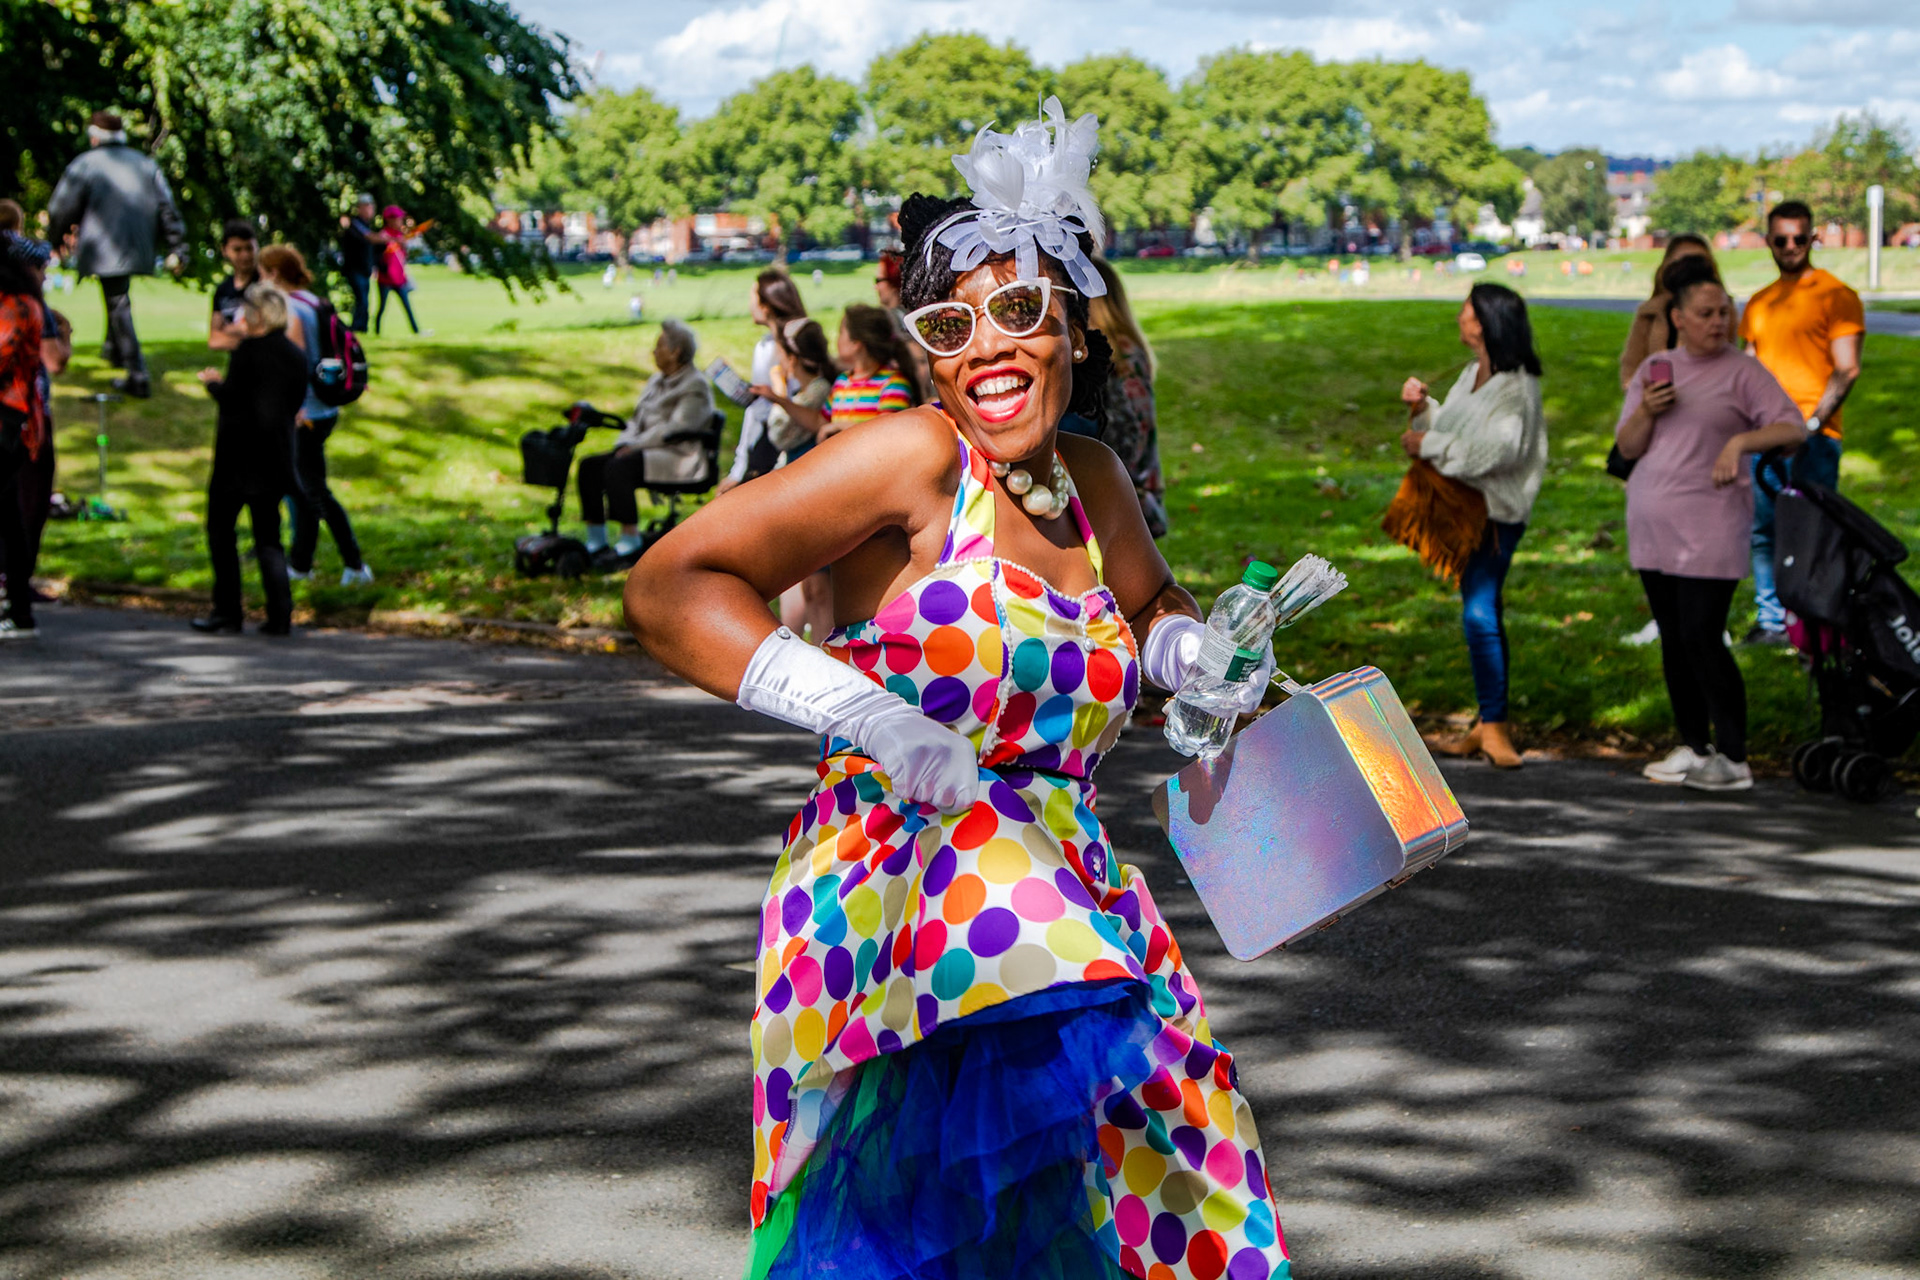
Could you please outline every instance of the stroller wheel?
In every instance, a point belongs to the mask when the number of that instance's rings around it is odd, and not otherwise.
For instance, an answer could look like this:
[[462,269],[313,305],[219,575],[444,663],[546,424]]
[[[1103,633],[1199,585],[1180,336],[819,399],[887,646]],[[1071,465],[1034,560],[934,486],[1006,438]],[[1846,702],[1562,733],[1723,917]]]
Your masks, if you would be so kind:
[[583,550],[575,548],[563,552],[555,563],[555,571],[558,577],[568,580],[578,579],[585,574],[589,566],[589,559]]
[[1845,756],[1833,767],[1834,788],[1848,800],[1864,804],[1876,802],[1886,793],[1892,781],[1892,769],[1889,763],[1881,757],[1872,753],[1860,752]]
[[1803,789],[1816,792],[1830,792],[1835,786],[1834,773],[1841,754],[1842,745],[1839,740],[1830,738],[1805,742],[1795,749],[1791,758],[1792,771],[1796,780]]

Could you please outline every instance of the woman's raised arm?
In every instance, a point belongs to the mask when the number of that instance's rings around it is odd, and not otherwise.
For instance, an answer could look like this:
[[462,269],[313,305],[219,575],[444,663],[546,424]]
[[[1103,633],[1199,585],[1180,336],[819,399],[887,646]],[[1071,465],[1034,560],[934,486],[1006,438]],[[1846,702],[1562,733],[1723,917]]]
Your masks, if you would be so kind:
[[630,572],[624,597],[626,623],[647,651],[662,664],[707,691],[734,701],[751,657],[778,623],[766,604],[816,570],[831,565],[887,529],[901,530],[907,549],[931,543],[927,569],[939,553],[938,539],[916,538],[933,521],[944,523],[943,493],[950,499],[959,469],[951,429],[935,410],[915,410],[862,424],[813,449],[796,462],[720,496],[651,547]]

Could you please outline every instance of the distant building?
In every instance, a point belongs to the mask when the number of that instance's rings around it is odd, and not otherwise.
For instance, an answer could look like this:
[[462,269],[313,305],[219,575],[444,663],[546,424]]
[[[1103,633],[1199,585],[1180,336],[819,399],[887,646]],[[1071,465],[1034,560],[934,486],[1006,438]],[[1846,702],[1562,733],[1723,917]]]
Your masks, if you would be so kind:
[[1524,181],[1524,193],[1521,206],[1512,223],[1513,238],[1525,246],[1531,247],[1541,242],[1546,236],[1543,197],[1530,178]]
[[1606,186],[1613,203],[1612,220],[1612,234],[1633,241],[1647,236],[1650,230],[1650,205],[1657,185],[1655,165],[1647,161],[1647,167],[1621,170],[1614,166],[1618,163],[1641,164],[1637,161],[1618,162],[1609,159]]

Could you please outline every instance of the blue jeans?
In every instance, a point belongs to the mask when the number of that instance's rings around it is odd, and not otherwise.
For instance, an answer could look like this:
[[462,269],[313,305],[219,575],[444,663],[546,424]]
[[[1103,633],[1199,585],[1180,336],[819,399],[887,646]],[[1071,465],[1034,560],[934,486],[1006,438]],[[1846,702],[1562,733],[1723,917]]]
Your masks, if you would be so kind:
[[1482,721],[1503,722],[1508,718],[1509,647],[1504,625],[1503,585],[1526,524],[1489,521],[1487,538],[1468,560],[1461,576],[1463,624]]
[[[1759,483],[1757,477],[1754,487],[1754,514],[1751,535],[1751,559],[1758,626],[1771,630],[1780,630],[1786,626],[1786,612],[1775,590],[1776,579],[1773,494]],[[1832,489],[1837,488],[1841,448],[1840,442],[1823,434],[1811,436],[1790,460],[1790,475],[1795,482],[1808,481]],[[1757,471],[1761,455],[1752,455],[1749,471]]]

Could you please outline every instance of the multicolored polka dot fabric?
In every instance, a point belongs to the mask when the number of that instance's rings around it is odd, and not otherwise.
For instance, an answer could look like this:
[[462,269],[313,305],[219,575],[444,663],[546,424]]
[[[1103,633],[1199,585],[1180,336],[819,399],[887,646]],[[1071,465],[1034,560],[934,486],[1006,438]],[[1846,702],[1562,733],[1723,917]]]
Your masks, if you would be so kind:
[[[969,812],[950,816],[893,797],[884,774],[850,742],[827,742],[817,788],[792,823],[761,914],[758,1003],[753,1022],[755,1152],[751,1210],[756,1229],[803,1166],[863,1062],[910,1046],[942,1024],[1053,985],[1123,979],[1146,984],[1163,1025],[1148,1051],[1158,1068],[1143,1084],[1095,1103],[1100,1159],[1086,1171],[1095,1234],[1125,1271],[1144,1280],[1267,1280],[1289,1272],[1250,1109],[1237,1091],[1232,1059],[1211,1037],[1201,996],[1141,875],[1113,858],[1088,777],[1121,728],[1138,694],[1138,651],[1105,586],[1074,598],[993,554],[994,492],[988,465],[956,432],[963,476],[940,565],[864,623],[834,632],[826,649],[973,741],[981,762],[978,798]],[[1098,578],[1102,560],[1077,495],[1069,504]]]

